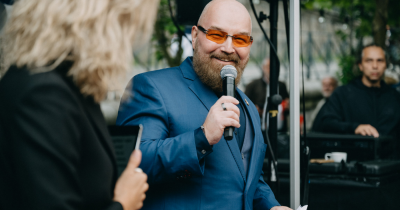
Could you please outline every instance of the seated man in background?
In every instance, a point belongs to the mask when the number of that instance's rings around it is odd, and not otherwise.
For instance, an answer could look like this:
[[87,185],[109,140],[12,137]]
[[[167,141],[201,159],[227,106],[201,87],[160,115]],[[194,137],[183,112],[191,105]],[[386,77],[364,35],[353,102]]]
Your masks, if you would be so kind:
[[332,76],[328,76],[323,78],[321,82],[322,84],[322,93],[323,97],[317,104],[317,105],[311,115],[310,120],[310,124],[306,123],[309,125],[312,125],[312,130],[317,130],[321,123],[321,117],[323,114],[323,110],[322,108],[326,103],[333,92],[337,87],[338,86],[338,82],[336,78]]
[[385,83],[382,79],[387,66],[384,50],[380,47],[375,45],[369,45],[363,48],[360,60],[358,66],[362,73],[361,77],[357,78],[348,84],[337,88],[330,97],[324,108],[325,109],[322,118],[321,130],[327,132],[349,134],[360,134],[366,136],[371,136],[378,137],[381,135],[399,136],[400,126],[400,95],[392,88]]
[[[262,70],[262,78],[256,79],[249,83],[246,87],[245,93],[249,98],[255,105],[258,111],[260,117],[262,120],[264,111],[265,104],[267,97],[267,93],[269,97],[269,91],[268,86],[269,88],[270,66],[270,61],[269,57],[264,59]],[[278,81],[278,94],[282,97],[282,101],[288,104],[289,98],[289,94],[286,86],[284,82]],[[283,107],[279,106],[278,123],[278,131],[286,131],[285,122],[285,117],[283,112],[285,108],[290,106],[286,105],[288,106]]]

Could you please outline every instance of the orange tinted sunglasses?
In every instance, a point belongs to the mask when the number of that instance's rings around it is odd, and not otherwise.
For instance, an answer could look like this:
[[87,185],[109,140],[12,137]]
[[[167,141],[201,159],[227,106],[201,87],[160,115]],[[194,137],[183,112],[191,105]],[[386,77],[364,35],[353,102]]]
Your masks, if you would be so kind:
[[216,42],[214,43],[220,44],[224,43],[227,39],[228,37],[232,37],[232,41],[234,46],[239,47],[246,47],[250,45],[253,41],[253,37],[248,35],[235,34],[233,35],[228,35],[228,33],[218,30],[211,29],[207,30],[205,29],[201,26],[197,26],[200,30],[201,31],[206,34],[206,38],[211,41]]

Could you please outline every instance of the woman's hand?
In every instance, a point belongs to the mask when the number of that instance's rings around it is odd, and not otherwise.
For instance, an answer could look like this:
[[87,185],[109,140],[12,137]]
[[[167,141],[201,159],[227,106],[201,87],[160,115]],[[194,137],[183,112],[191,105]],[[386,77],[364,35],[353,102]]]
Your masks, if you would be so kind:
[[120,177],[117,181],[114,191],[114,196],[113,200],[121,203],[124,210],[134,210],[142,208],[143,204],[143,200],[146,198],[145,192],[148,190],[149,186],[147,183],[147,175],[141,171],[138,167],[141,161],[141,154],[140,150],[135,150],[132,154],[126,168],[123,172]]

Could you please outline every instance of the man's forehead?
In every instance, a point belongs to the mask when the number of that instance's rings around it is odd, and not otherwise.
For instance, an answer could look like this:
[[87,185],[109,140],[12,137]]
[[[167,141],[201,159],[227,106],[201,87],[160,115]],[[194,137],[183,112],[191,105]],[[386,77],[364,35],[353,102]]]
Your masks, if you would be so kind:
[[205,7],[202,13],[198,23],[207,29],[215,29],[228,32],[232,31],[236,34],[244,34],[248,35],[251,34],[251,19],[249,14],[246,8],[240,3],[236,1],[232,0],[213,0]]
[[[223,31],[227,31],[227,30],[223,28],[227,28],[222,26],[211,25],[209,28],[210,29]],[[250,32],[249,32],[245,30],[241,30],[243,31],[239,31],[234,34],[250,35]]]
[[326,78],[322,79],[322,83],[325,84],[330,84],[328,85],[336,83],[336,80],[332,77],[324,77]]
[[331,81],[331,79],[329,78],[324,78],[322,81],[322,83],[330,83]]
[[385,58],[385,53],[382,48],[374,46],[370,46],[372,47],[368,47],[364,49],[362,53],[364,55],[362,55],[364,59],[367,58]]

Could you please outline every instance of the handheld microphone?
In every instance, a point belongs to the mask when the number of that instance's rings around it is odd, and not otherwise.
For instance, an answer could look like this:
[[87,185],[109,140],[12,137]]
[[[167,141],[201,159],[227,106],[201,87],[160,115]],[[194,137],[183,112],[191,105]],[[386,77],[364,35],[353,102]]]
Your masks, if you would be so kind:
[[[231,65],[225,65],[221,70],[220,74],[223,81],[223,95],[235,97],[235,79],[237,76],[237,71],[235,67]],[[227,140],[231,140],[233,139],[233,135],[234,127],[230,126],[231,127],[226,127],[224,131],[224,138]]]

